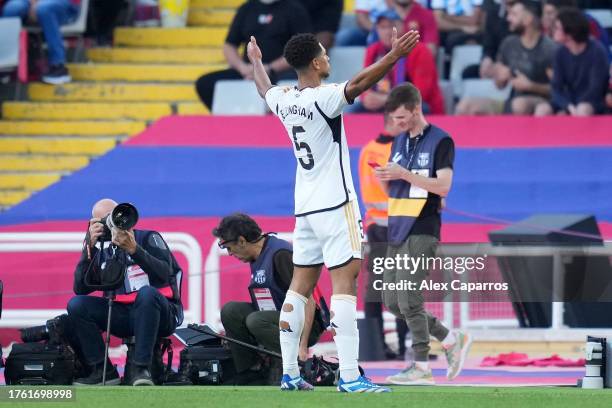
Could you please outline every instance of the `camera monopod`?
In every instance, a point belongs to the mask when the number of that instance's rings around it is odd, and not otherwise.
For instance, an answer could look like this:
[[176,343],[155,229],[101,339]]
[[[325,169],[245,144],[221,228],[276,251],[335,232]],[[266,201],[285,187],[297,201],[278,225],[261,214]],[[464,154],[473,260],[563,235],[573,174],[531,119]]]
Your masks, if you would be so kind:
[[200,326],[196,324],[189,324],[188,328],[198,332],[212,336],[217,338],[222,339],[249,349],[281,359],[282,359],[282,355],[278,353],[264,349],[265,348],[255,346],[251,344],[235,339],[216,333],[208,328],[207,326]]
[[108,294],[108,311],[106,331],[105,338],[105,348],[103,368],[102,379],[102,385],[104,386],[106,382],[106,378],[107,370],[110,341],[111,333],[110,335],[111,321],[112,309],[115,296],[115,291],[109,291]]

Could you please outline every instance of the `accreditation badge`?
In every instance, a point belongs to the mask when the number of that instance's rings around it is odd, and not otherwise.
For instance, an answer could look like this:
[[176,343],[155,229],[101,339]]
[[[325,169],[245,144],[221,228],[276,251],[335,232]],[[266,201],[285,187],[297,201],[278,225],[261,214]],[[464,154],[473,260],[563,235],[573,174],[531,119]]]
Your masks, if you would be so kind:
[[137,292],[140,288],[150,285],[148,275],[137,265],[132,265],[127,268],[125,280],[125,285],[126,293]]
[[276,311],[277,309],[274,303],[270,289],[266,288],[253,288],[253,293],[256,303],[258,307],[259,311],[264,311],[269,310]]

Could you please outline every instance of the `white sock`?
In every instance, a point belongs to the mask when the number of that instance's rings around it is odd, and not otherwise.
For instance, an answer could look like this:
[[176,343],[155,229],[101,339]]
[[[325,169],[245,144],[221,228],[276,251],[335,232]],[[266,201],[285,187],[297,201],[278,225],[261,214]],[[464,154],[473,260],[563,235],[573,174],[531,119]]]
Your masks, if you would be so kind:
[[415,363],[416,367],[424,371],[428,371],[429,369],[429,364],[428,362],[424,362],[416,361]]
[[448,335],[442,340],[442,346],[446,349],[447,349],[453,346],[456,342],[456,338],[453,332],[449,331]]
[[332,295],[330,307],[331,313],[331,327],[338,353],[340,376],[345,382],[355,381],[360,375],[358,367],[359,339],[356,316],[356,297],[348,295]]
[[292,378],[298,377],[300,374],[298,363],[299,343],[304,323],[305,315],[305,306],[307,302],[307,298],[295,292],[288,290],[281,311],[279,320],[280,340],[283,370],[283,374],[287,374]]

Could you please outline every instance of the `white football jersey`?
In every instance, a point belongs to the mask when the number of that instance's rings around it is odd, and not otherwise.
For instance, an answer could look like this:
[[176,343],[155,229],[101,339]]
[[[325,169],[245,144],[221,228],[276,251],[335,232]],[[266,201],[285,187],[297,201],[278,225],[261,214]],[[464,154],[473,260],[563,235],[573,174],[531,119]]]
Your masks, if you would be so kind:
[[296,87],[272,87],[266,92],[265,99],[270,109],[282,122],[292,143],[297,164],[295,191],[295,215],[300,216],[335,209],[356,198],[350,166],[349,151],[346,140],[341,110],[350,103],[345,99],[345,82],[341,84],[328,84],[313,88],[307,88],[300,90]]

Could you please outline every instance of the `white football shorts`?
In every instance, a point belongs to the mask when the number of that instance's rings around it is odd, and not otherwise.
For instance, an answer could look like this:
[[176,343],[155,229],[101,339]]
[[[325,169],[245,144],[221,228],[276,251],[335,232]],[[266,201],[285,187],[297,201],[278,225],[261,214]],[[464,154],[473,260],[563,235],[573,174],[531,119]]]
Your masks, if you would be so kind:
[[297,217],[293,237],[293,261],[296,266],[307,267],[325,265],[329,270],[347,265],[352,259],[362,259],[362,243],[364,239],[363,226],[357,200],[351,200],[339,208]]

